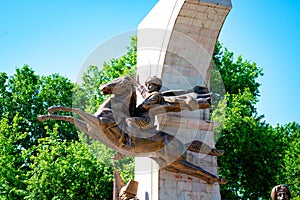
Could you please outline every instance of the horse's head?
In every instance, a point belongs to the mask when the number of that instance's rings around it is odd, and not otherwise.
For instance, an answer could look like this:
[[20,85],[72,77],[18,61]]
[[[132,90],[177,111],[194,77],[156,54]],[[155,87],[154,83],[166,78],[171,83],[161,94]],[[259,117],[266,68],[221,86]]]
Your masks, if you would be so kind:
[[120,95],[127,94],[125,93],[131,94],[134,87],[134,81],[130,78],[126,76],[118,78],[117,78],[110,82],[106,84],[101,84],[99,88],[102,93],[102,94],[106,95],[113,94]]

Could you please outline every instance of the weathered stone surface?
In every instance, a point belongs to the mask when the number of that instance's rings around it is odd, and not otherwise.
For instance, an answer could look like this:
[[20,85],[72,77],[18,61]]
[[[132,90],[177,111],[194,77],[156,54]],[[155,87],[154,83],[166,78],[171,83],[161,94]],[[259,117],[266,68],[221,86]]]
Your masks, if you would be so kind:
[[[149,14],[139,27],[143,33],[145,28],[159,28],[158,34],[150,38],[160,40],[159,45],[151,45],[152,51],[144,51],[146,45],[138,46],[138,62],[137,73],[141,82],[149,75],[155,75],[162,78],[164,84],[162,90],[175,89],[190,88],[196,85],[205,86],[209,87],[211,62],[212,56],[217,39],[224,21],[232,6],[230,0],[160,0],[156,7]],[[147,178],[144,176],[139,179],[140,185],[142,181],[150,186],[140,192],[139,199],[144,199],[147,192],[149,199],[154,200],[184,199],[189,200],[197,199],[208,200],[216,200],[221,199],[218,184],[208,184],[204,181],[198,178],[184,174],[170,172],[165,170],[158,170],[153,173],[149,173]],[[210,117],[210,109],[205,109],[200,111],[173,113],[166,115],[158,116],[157,124],[159,129],[174,135],[180,140],[187,143],[195,139],[200,140],[214,148],[215,143],[213,131],[216,125],[215,123],[209,121]],[[214,174],[217,174],[217,159],[214,157],[188,151],[186,160]],[[150,37],[145,34],[138,34],[138,43],[144,44]],[[151,167],[155,169],[155,163],[151,162]],[[136,170],[140,171],[138,165]],[[156,12],[157,16],[153,16]]]

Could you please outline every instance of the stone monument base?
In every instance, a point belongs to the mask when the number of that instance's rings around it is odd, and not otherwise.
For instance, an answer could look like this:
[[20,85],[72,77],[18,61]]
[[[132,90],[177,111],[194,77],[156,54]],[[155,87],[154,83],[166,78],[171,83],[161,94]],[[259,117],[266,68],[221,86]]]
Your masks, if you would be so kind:
[[[139,187],[137,197],[141,200],[200,200],[220,200],[221,198],[219,190],[219,184],[217,183],[210,184],[194,176],[180,173],[170,172],[160,168],[156,162],[148,158],[136,158],[135,176],[135,180],[139,182]],[[213,122],[184,117],[185,113],[188,113],[196,115],[203,115],[210,110],[200,110],[202,111],[186,112],[182,112],[179,118],[178,113],[172,113],[158,117],[159,130],[173,134],[178,139],[186,143],[196,140],[202,141],[209,146],[214,147],[215,143],[213,130],[217,124],[213,123]],[[217,159],[216,157],[203,154],[186,151],[186,160],[191,163],[215,175],[218,175],[217,166]]]
[[[220,200],[221,198],[219,190],[219,184],[209,184],[202,180],[198,178],[184,174],[170,172],[159,168],[157,164],[152,160],[148,158],[136,158],[136,165],[135,180],[139,182],[139,185],[137,197],[141,200],[204,200]],[[210,164],[215,165],[216,159],[212,159],[208,157],[206,157],[201,160],[206,162],[207,166],[206,170],[208,170]],[[194,153],[189,153],[189,159],[193,159],[195,157]]]

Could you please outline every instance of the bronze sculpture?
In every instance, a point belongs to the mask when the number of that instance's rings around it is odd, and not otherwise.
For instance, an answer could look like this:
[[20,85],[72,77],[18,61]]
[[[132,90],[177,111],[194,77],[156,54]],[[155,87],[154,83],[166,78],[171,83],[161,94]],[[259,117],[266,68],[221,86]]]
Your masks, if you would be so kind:
[[272,200],[290,200],[291,196],[291,192],[288,186],[284,184],[281,184],[276,186],[272,189],[271,194],[271,196]]
[[146,88],[142,86],[139,85],[138,87],[144,99],[144,100],[139,106],[134,109],[133,117],[131,117],[126,119],[126,123],[128,127],[128,131],[132,133],[136,133],[137,132],[141,129],[149,129],[154,128],[154,115],[153,115],[149,112],[152,107],[156,105],[161,105],[165,103],[164,98],[160,90],[162,86],[162,81],[158,77],[154,76],[148,78],[145,82],[145,84]]
[[[185,144],[172,135],[161,131],[157,131],[155,128],[145,129],[141,129],[139,134],[152,136],[146,137],[137,137],[132,134],[128,135],[127,130],[126,118],[134,117],[136,97],[136,85],[135,81],[128,77],[122,77],[116,79],[109,83],[100,86],[101,91],[104,95],[113,94],[99,108],[97,112],[93,115],[76,108],[67,108],[60,106],[55,106],[48,109],[50,115],[39,116],[38,119],[43,122],[48,119],[67,121],[71,123],[94,139],[98,140],[110,148],[121,154],[128,156],[143,157],[150,157],[166,170],[191,175],[199,178],[211,184],[215,182],[221,184],[225,184],[227,180],[214,175],[195,165],[187,161],[185,152],[188,150],[213,156],[219,156],[223,154],[223,151],[212,148],[198,140]],[[207,99],[200,95],[191,93],[186,95],[165,97],[165,102],[161,104],[153,105],[151,111],[152,115],[168,112],[178,112],[182,110],[193,110],[210,107]],[[53,115],[57,111],[62,111],[75,113],[82,119],[80,120],[70,116]],[[133,144],[127,145],[128,141]]]
[[121,188],[119,195],[119,200],[138,200],[137,196],[136,198],[138,186],[138,182],[134,181],[135,180],[130,180],[126,185]]

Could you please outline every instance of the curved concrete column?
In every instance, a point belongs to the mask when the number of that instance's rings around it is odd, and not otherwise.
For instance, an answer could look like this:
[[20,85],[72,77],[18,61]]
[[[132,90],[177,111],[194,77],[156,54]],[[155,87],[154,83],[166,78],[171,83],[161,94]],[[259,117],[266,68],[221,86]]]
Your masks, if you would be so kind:
[[[230,0],[160,0],[140,24],[138,28],[137,75],[138,79],[141,84],[151,75],[155,75],[162,78],[163,86],[162,90],[175,89],[187,89],[197,85],[209,87],[211,65],[214,48],[224,21],[232,6]],[[185,174],[174,173],[160,169],[155,162],[147,158],[136,158],[136,170],[135,179],[139,182],[138,197],[142,200],[167,200],[171,199],[200,200],[217,200],[221,199],[218,184],[208,184],[202,180]],[[158,116],[158,128],[163,131],[167,132],[174,135],[183,142],[187,143],[196,139],[204,142],[212,147],[215,145],[213,129],[214,123],[206,121],[210,119],[210,110],[206,109],[190,112],[185,112],[169,114]],[[217,161],[216,157],[200,155],[189,151],[186,158],[189,162],[201,167],[217,176]],[[211,128],[203,128],[206,126]]]
[[146,78],[151,75],[155,75],[162,78],[164,83],[171,89],[182,89],[183,86],[198,85],[209,85],[210,68],[213,52],[220,31],[225,19],[231,8],[231,0],[160,0],[140,24],[138,27],[138,34],[137,73],[142,84]]

